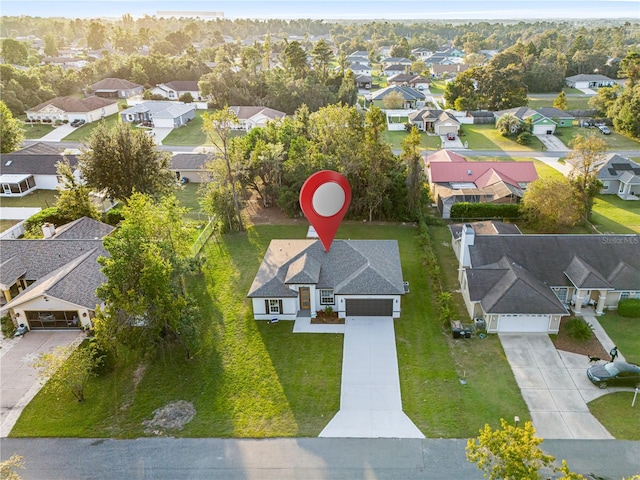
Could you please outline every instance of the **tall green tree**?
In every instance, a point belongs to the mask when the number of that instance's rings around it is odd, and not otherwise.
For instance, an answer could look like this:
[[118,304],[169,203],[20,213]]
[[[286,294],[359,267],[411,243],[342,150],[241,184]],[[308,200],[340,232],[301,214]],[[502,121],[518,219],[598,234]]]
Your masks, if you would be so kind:
[[109,256],[98,258],[107,281],[95,292],[105,303],[105,307],[99,310],[94,323],[96,338],[100,344],[116,353],[125,345],[150,353],[174,345],[181,347],[188,359],[197,338],[199,315],[193,300],[187,294],[183,277],[191,268],[190,233],[183,220],[184,209],[180,208],[175,197],[169,196],[158,202],[148,195],[136,192],[130,197],[127,205],[122,209],[123,219],[119,228],[102,241]]
[[99,21],[91,21],[88,27],[88,31],[86,37],[87,45],[90,49],[95,50],[103,48],[108,38],[106,25]]
[[68,159],[64,158],[63,161],[57,163],[57,174],[62,180],[62,187],[58,187],[58,198],[56,203],[56,207],[58,211],[58,216],[65,221],[69,222],[85,216],[96,219],[100,219],[100,214],[97,208],[91,199],[90,195],[91,189],[79,181],[75,176],[73,170],[70,165]]
[[618,131],[636,139],[640,139],[640,81],[632,85],[629,83],[617,99],[613,107],[613,124]]
[[58,56],[58,43],[56,37],[50,34],[46,34],[44,38],[44,54],[48,56],[53,57]]
[[338,101],[343,103],[347,105],[353,105],[357,102],[358,96],[358,92],[356,84],[355,74],[349,69],[342,78],[342,82],[338,91]]
[[132,128],[128,123],[118,123],[111,130],[102,122],[94,131],[85,145],[84,150],[79,159],[79,168],[87,186],[97,191],[105,191],[108,197],[114,200],[127,201],[134,191],[159,197],[170,193],[175,184],[175,176],[168,168],[170,164],[170,154],[159,151],[153,139],[143,131]]
[[295,41],[287,43],[283,53],[283,63],[286,68],[294,78],[303,78],[308,70],[307,57],[306,53],[299,42]]
[[622,60],[620,64],[619,75],[622,78],[628,78],[629,86],[632,87],[640,80],[640,53],[636,52],[629,52]]
[[363,192],[364,207],[369,221],[373,221],[374,217],[380,214],[380,210],[385,200],[385,196],[391,185],[391,180],[389,173],[395,160],[389,145],[384,141],[383,136],[387,129],[386,114],[376,107],[371,107],[365,115],[364,168],[361,173]]
[[232,131],[238,123],[238,118],[229,108],[225,107],[213,113],[206,112],[203,117],[203,129],[211,143],[214,145],[215,149],[213,156],[212,174],[215,176],[218,170],[215,166],[216,162],[222,162],[226,168],[226,173],[223,177],[225,181],[224,186],[231,194],[235,211],[235,220],[230,226],[237,228],[240,231],[244,231],[244,226],[241,209],[237,167],[232,161],[232,152],[231,145],[233,136]]
[[557,232],[562,229],[575,226],[581,219],[581,207],[574,189],[570,181],[566,177],[542,177],[528,185],[521,203],[521,209],[526,220],[539,230],[547,232]]
[[402,142],[402,152],[399,158],[406,164],[407,174],[407,201],[410,213],[417,219],[422,212],[424,187],[425,181],[424,166],[419,148],[421,139],[421,134],[417,127],[413,125],[409,133]]
[[496,127],[500,133],[504,136],[515,135],[522,129],[520,120],[514,115],[510,113],[506,113],[499,118],[496,123]]
[[318,72],[320,80],[323,84],[326,82],[328,74],[329,67],[334,57],[331,49],[325,40],[322,39],[315,43],[311,53],[313,68]]
[[23,42],[18,41],[11,38],[6,38],[2,40],[2,56],[6,64],[27,65],[28,55],[28,50],[26,44]]
[[561,110],[567,110],[567,106],[566,93],[562,90],[554,100],[553,105],[553,107],[557,108]]
[[24,133],[20,121],[16,119],[3,101],[0,101],[0,153],[9,153],[15,150],[20,146],[24,139]]
[[569,178],[579,199],[582,213],[582,217],[585,222],[589,220],[592,209],[594,199],[603,185],[597,177],[599,168],[603,165],[606,153],[607,145],[604,140],[593,135],[585,137],[581,135],[576,135],[571,145],[573,149],[568,158],[568,162],[572,165],[572,169],[570,173]]

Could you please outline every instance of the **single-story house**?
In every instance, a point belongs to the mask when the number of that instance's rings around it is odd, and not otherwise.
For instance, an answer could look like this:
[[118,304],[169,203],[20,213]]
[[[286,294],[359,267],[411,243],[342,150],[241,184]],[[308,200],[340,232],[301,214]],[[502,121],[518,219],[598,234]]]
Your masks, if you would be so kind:
[[145,101],[119,112],[123,122],[136,123],[150,122],[154,128],[176,128],[186,124],[192,120],[195,116],[196,106],[193,104],[186,104],[182,102],[158,101]]
[[190,93],[194,101],[202,100],[198,85],[198,81],[173,81],[171,82],[158,84],[156,87],[151,90],[151,94],[158,95],[170,100],[178,100],[183,94]]
[[264,127],[270,121],[282,119],[286,118],[286,113],[266,107],[256,106],[232,106],[228,108],[235,114],[238,119],[238,124],[232,127],[234,130],[243,130],[248,131],[255,127]]
[[462,232],[460,250],[459,279],[464,300],[471,318],[484,318],[488,332],[523,332],[558,333],[561,318],[572,310],[579,314],[585,306],[593,306],[597,314],[602,314],[605,308],[615,309],[622,298],[640,298],[640,235],[525,235],[515,234],[489,235],[477,234],[471,225],[464,225]]
[[397,92],[401,94],[404,101],[402,107],[404,109],[412,109],[424,105],[426,98],[425,94],[411,87],[396,85],[392,85],[376,91],[371,94],[371,99],[373,102],[377,102],[382,106],[383,99],[392,92]]
[[411,66],[413,62],[409,59],[402,57],[387,57],[383,59],[380,62],[383,68],[386,67],[393,65]]
[[431,56],[434,52],[424,47],[420,47],[412,49],[411,54],[418,58],[423,58]]
[[432,64],[431,67],[431,73],[434,78],[444,78],[442,77],[455,78],[458,74],[468,70],[469,66],[465,64]]
[[579,89],[596,89],[602,87],[610,87],[616,84],[615,80],[600,74],[579,74],[564,78],[565,82],[568,87]]
[[366,75],[370,76],[372,73],[372,68],[367,64],[352,62],[346,68],[346,70],[350,70],[351,71],[356,75]]
[[42,58],[41,63],[47,65],[53,65],[60,66],[64,68],[74,68],[79,69],[83,68],[88,65],[89,65],[89,61],[83,58],[77,57],[69,57],[59,56],[57,57],[46,57]]
[[356,80],[356,87],[359,88],[370,89],[372,85],[372,79],[371,75],[356,75],[355,82]]
[[91,85],[90,87],[96,96],[106,98],[130,98],[138,95],[142,95],[144,88],[143,86],[124,79],[116,78],[106,78]]
[[477,111],[466,111],[466,117],[471,118],[471,124],[491,124],[495,123],[495,118],[493,112],[486,110],[481,110]]
[[350,54],[349,53],[349,57],[362,57],[368,59],[369,55],[369,52],[365,51],[355,51]]
[[176,178],[184,183],[202,183],[208,181],[209,174],[205,168],[205,165],[209,159],[209,155],[200,153],[177,153],[172,156],[169,169],[176,173]]
[[95,296],[95,291],[106,280],[97,261],[98,257],[108,255],[102,244],[102,239],[113,231],[115,227],[84,217],[57,229],[48,223],[42,227],[45,238],[37,240],[5,239],[0,240],[2,255],[0,274],[0,289],[2,293],[2,315],[9,314],[16,325],[22,324],[31,329],[71,329],[90,328],[96,306],[103,302]]
[[523,196],[525,190],[530,182],[537,180],[538,176],[533,162],[467,162],[465,157],[446,150],[441,150],[426,156],[425,161],[425,169],[431,193],[443,218],[450,218],[451,209],[454,204],[459,202],[480,203],[518,203]]
[[401,311],[401,297],[405,292],[397,240],[334,240],[329,251],[325,251],[320,241],[315,239],[293,240],[272,240],[247,295],[252,302],[255,320],[268,320],[274,318],[282,320],[294,320],[299,316],[311,316],[320,310],[330,307],[341,318],[362,316],[399,318]]
[[57,164],[66,157],[77,179],[81,178],[79,172],[76,168],[78,162],[76,155],[64,155],[56,148],[48,144],[38,142],[15,152],[3,154],[0,163],[1,169],[0,181],[1,187],[0,196],[9,197],[24,196],[38,189],[47,190],[55,190],[62,185],[57,174]]
[[525,128],[528,123],[531,127],[531,133],[535,134],[548,135],[554,134],[557,127],[568,127],[572,126],[574,117],[559,109],[551,107],[546,108],[532,109],[528,107],[517,107],[510,109],[494,112],[496,121],[505,114],[513,114],[520,122],[521,128]]
[[352,55],[351,55],[346,58],[346,62],[353,63],[358,63],[364,65],[369,66],[370,64],[368,56]]
[[432,109],[423,109],[409,114],[408,119],[409,123],[417,126],[419,130],[426,132],[434,133],[438,135],[446,135],[450,133],[458,134],[461,124],[451,112],[447,111]]
[[429,79],[416,74],[409,74],[401,73],[388,78],[388,85],[398,85],[409,86],[418,90],[429,89],[430,83]]
[[410,70],[410,66],[407,66],[399,64],[393,64],[387,66],[382,69],[381,74],[386,77],[391,77],[400,74],[408,72]]
[[607,155],[604,164],[599,167],[597,177],[602,182],[603,186],[599,193],[603,194],[615,194],[623,200],[640,200],[640,164],[622,156],[616,153]]
[[83,98],[67,97],[57,97],[30,108],[25,112],[28,122],[45,123],[58,123],[71,122],[75,120],[84,120],[85,123],[90,123],[104,118],[118,112],[118,105],[117,100],[102,98],[94,96]]

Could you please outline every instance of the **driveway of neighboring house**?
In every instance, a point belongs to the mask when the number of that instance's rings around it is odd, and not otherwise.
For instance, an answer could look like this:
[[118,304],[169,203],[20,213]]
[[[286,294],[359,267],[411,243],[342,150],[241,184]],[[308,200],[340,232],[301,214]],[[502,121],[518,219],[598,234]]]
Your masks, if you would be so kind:
[[465,148],[459,136],[457,134],[453,140],[449,140],[447,139],[447,135],[442,135],[440,136],[442,143],[442,148],[445,149],[461,149]]
[[566,163],[559,163],[559,157],[534,157],[534,159],[542,162],[550,166],[561,173],[565,176],[568,176],[569,172],[569,168]]
[[54,130],[39,139],[39,141],[56,141],[56,142],[60,141],[74,131],[76,129],[69,124],[64,124],[54,128]]
[[590,412],[586,403],[609,392],[600,389],[587,380],[586,371],[589,365],[586,356],[557,351],[547,334],[524,333],[526,334],[499,334],[506,355],[523,396],[528,406],[537,436],[547,439],[610,439],[614,438]]
[[173,131],[173,128],[153,128],[151,131],[156,144],[161,145],[162,145],[162,141]]
[[84,333],[75,330],[71,331],[32,331],[19,338],[5,339],[0,339],[0,389],[2,393],[0,401],[0,437],[7,437],[25,407],[33,398],[41,388],[36,371],[32,365],[33,360],[41,353],[50,351],[59,346],[66,346],[82,340]]
[[555,135],[537,134],[535,136],[540,140],[548,151],[552,151],[567,152],[571,150],[559,139]]
[[424,436],[402,410],[399,376],[393,318],[379,317],[350,317],[345,320],[344,331],[343,360],[340,410],[322,431],[319,437],[380,438],[424,438]]

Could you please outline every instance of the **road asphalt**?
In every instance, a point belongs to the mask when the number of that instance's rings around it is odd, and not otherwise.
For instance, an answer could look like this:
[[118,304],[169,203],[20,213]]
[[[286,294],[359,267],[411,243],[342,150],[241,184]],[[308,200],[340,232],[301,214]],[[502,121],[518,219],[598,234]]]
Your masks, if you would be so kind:
[[[465,458],[466,439],[332,439],[318,438],[264,439],[196,439],[144,438],[133,440],[93,439],[32,439],[0,438],[1,459],[5,460],[15,453],[24,456],[25,468],[19,472],[23,480],[66,480],[85,479],[108,480],[135,479],[172,480],[180,478],[194,480],[287,480],[292,479],[321,480],[408,480],[483,479],[482,472]],[[543,450],[556,458],[558,466],[564,458],[572,470],[586,475],[592,473],[606,479],[617,480],[640,472],[640,442],[589,440],[547,440],[542,445]],[[545,471],[543,478],[554,478],[553,472]]]

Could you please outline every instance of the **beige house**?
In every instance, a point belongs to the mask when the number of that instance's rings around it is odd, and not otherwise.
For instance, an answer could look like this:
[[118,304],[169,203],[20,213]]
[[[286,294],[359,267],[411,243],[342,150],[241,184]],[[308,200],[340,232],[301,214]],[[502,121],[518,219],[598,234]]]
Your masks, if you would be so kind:
[[118,100],[102,98],[95,96],[83,98],[68,97],[58,97],[42,103],[25,111],[28,122],[56,124],[71,122],[75,120],[82,120],[86,123],[90,123],[107,117],[118,112]]

